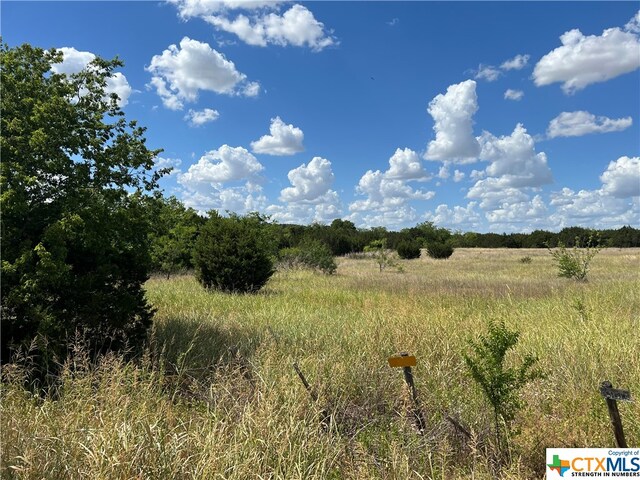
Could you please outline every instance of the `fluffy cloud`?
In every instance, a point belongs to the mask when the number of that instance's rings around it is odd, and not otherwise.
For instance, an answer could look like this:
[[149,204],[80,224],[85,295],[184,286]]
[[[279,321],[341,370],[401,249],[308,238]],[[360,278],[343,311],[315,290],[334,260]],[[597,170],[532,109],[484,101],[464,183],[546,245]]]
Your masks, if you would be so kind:
[[282,14],[273,12],[254,15],[250,18],[240,13],[234,20],[222,15],[208,15],[203,17],[206,21],[219,29],[236,35],[247,44],[265,47],[270,44],[282,46],[292,45],[300,47],[307,46],[317,51],[321,50],[329,46],[336,44],[336,40],[331,34],[326,32],[323,23],[319,22],[308,9],[301,5],[296,4]]
[[368,170],[361,178],[356,188],[356,193],[367,198],[356,200],[349,205],[350,214],[349,219],[360,225],[372,226],[381,225],[400,226],[417,219],[416,210],[408,204],[415,200],[429,200],[436,194],[432,191],[425,191],[409,186],[408,181],[425,182],[431,178],[423,168],[417,153],[407,148],[403,149],[398,148],[389,160],[389,167],[385,172]]
[[600,176],[603,186],[604,193],[619,198],[624,198],[640,196],[640,157],[631,157],[623,156],[609,164],[606,171]]
[[498,177],[497,184],[506,187],[538,187],[551,182],[552,178],[551,172],[547,164],[547,158],[544,152],[536,153],[534,140],[527,132],[522,124],[518,124],[510,136],[502,136],[498,138],[487,132],[478,138],[482,147],[480,158],[491,162],[485,171],[489,177]]
[[280,200],[286,202],[296,202],[317,203],[321,201],[323,196],[328,192],[335,178],[331,168],[331,162],[321,157],[314,157],[307,165],[303,164],[288,173],[288,178],[293,187],[287,187],[281,191]]
[[[155,55],[146,69],[152,74],[151,84],[161,98],[165,107],[174,110],[179,110],[183,108],[185,102],[196,102],[199,90],[212,91],[220,94],[235,95],[247,95],[247,88],[246,75],[238,72],[233,62],[226,59],[224,55],[213,49],[208,44],[184,37],[181,41],[179,46],[171,45],[160,55]],[[255,89],[252,82],[249,89],[251,94]]]
[[454,171],[453,180],[456,184],[457,183],[461,181],[465,178],[465,173],[457,169]]
[[517,54],[514,58],[507,60],[500,65],[501,69],[506,71],[513,70],[520,70],[524,68],[528,63],[530,55],[525,55]]
[[386,178],[391,179],[409,180],[411,179],[415,180],[428,179],[428,174],[424,169],[421,161],[417,153],[408,148],[402,149],[398,148],[391,158],[389,160],[390,167],[386,173]]
[[575,192],[568,188],[564,188],[559,192],[551,193],[550,205],[555,207],[555,212],[549,216],[548,225],[552,228],[558,229],[575,225],[587,225],[597,228],[618,228],[622,226],[637,223],[640,202],[637,197],[633,199],[618,198],[607,194],[602,189],[596,190],[582,190]]
[[[266,205],[266,199],[262,194],[262,189],[258,183],[260,179],[259,175],[264,168],[251,153],[241,147],[231,147],[224,145],[218,149],[210,151],[201,157],[197,163],[190,166],[187,172],[178,176],[178,182],[184,189],[182,195],[186,205],[192,207],[201,212],[213,209],[224,211],[229,210],[240,214],[264,209]],[[226,186],[225,183],[233,183],[237,185]]]
[[510,100],[518,101],[522,99],[524,96],[524,92],[520,90],[507,89],[504,94],[504,98]]
[[[51,70],[56,73],[71,75],[79,72],[86,68],[88,64],[96,58],[95,54],[85,51],[79,51],[72,47],[62,47],[58,49],[63,55],[63,61],[52,65]],[[105,91],[108,95],[114,93],[118,95],[118,106],[123,107],[128,104],[128,99],[132,92],[132,89],[124,75],[119,72],[114,72],[107,80]]]
[[188,121],[191,126],[200,126],[206,123],[214,121],[219,117],[219,111],[208,108],[206,108],[201,111],[197,111],[190,109],[187,114],[184,118]]
[[299,128],[295,127],[291,124],[287,125],[278,117],[271,119],[270,130],[270,135],[264,135],[258,140],[251,143],[252,150],[256,153],[281,156],[286,155],[292,155],[304,151],[303,142],[304,136],[303,131]]
[[[226,0],[222,1],[200,0],[171,0],[178,8],[179,13],[182,18],[200,17],[217,29],[236,35],[241,40],[250,45],[260,46],[264,47],[270,44],[282,46],[291,45],[301,47],[306,46],[317,51],[338,43],[332,32],[326,30],[324,24],[316,19],[311,11],[299,4],[295,4],[282,13],[278,12],[283,2]],[[242,10],[246,12],[235,15],[235,10]]]
[[640,39],[638,35],[638,14],[622,29],[617,27],[604,30],[601,36],[593,35],[585,36],[577,28],[564,33],[560,38],[562,45],[541,58],[535,67],[533,74],[534,81],[537,86],[541,86],[561,82],[563,91],[568,94],[572,94],[594,83],[603,82],[640,68]]
[[457,229],[461,229],[469,231],[476,231],[480,228],[482,220],[482,216],[477,210],[477,202],[472,201],[465,207],[459,206],[455,206],[451,208],[445,204],[440,204],[433,212],[429,211],[425,214],[425,219],[441,227]]
[[338,194],[331,187],[335,179],[329,160],[319,157],[315,157],[307,164],[303,164],[287,173],[292,186],[285,188],[281,191],[279,200],[286,205],[270,205],[265,211],[272,216],[274,220],[286,223],[309,223],[315,221],[323,223],[340,217],[342,211]]
[[186,173],[181,176],[179,181],[182,185],[195,188],[198,185],[216,184],[247,179],[256,179],[258,175],[264,168],[251,153],[242,147],[231,147],[227,145],[223,145],[219,149],[210,151],[203,155],[196,164],[191,165]]
[[480,146],[473,134],[473,116],[478,109],[476,90],[476,81],[469,80],[449,86],[446,93],[437,95],[429,104],[428,112],[433,118],[435,123],[433,128],[437,138],[429,143],[424,158],[430,160],[450,161],[460,163],[467,163],[475,161],[480,151]]
[[632,118],[628,117],[617,119],[613,119],[603,116],[596,116],[586,111],[576,111],[574,112],[563,112],[550,122],[547,131],[547,135],[551,138],[559,137],[580,136],[593,133],[604,133],[624,130],[632,125]]

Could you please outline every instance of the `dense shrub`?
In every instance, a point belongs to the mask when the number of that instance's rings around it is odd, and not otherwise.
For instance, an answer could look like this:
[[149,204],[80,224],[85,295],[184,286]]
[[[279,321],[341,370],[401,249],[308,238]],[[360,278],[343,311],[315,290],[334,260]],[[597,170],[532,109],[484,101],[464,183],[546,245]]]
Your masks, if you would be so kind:
[[427,251],[428,255],[432,258],[437,259],[448,259],[452,255],[454,250],[453,247],[446,243],[435,242],[428,244]]
[[281,250],[279,254],[279,266],[286,268],[308,268],[313,270],[317,270],[329,275],[334,274],[337,268],[335,260],[329,247],[318,241],[307,241],[296,247],[286,248]]
[[256,292],[262,288],[274,272],[264,225],[254,217],[235,217],[225,218],[212,211],[209,218],[202,228],[195,245],[194,252],[194,262],[196,269],[196,275],[201,284],[206,288],[219,290],[227,292],[248,293]]
[[420,247],[419,243],[415,242],[405,241],[407,242],[401,242],[398,246],[397,251],[400,258],[405,259],[415,259],[420,257],[421,253]]

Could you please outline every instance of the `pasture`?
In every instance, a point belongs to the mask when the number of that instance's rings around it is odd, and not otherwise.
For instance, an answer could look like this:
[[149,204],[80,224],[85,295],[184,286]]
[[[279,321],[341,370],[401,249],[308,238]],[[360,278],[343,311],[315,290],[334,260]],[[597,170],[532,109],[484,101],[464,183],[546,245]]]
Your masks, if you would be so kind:
[[[586,284],[558,277],[547,250],[457,249],[449,260],[420,259],[400,262],[405,272],[379,271],[373,260],[339,258],[337,275],[329,276],[298,270],[278,272],[257,295],[231,295],[204,291],[191,275],[148,280],[147,296],[157,310],[150,344],[145,358],[130,364],[110,355],[91,366],[80,352],[67,364],[54,396],[43,398],[28,393],[22,386],[24,367],[9,365],[3,367],[1,418],[2,478],[40,478],[365,479],[487,479],[496,477],[487,451],[492,435],[492,410],[469,374],[463,359],[469,340],[486,331],[488,320],[501,321],[522,334],[508,361],[515,362],[528,353],[536,354],[547,378],[529,383],[522,392],[523,407],[516,418],[509,442],[510,463],[501,470],[504,479],[544,478],[546,447],[614,447],[606,406],[597,389],[605,378],[640,399],[640,249],[604,249],[595,258]],[[406,350],[418,358],[414,373],[427,424],[425,435],[418,436],[409,413],[411,402],[401,371],[388,367],[387,356]],[[619,404],[628,444],[640,445],[640,402]],[[291,366],[296,361],[319,396],[314,403]],[[321,427],[321,411],[329,413],[328,427]],[[470,437],[455,427],[449,417],[464,427]],[[518,261],[528,254],[531,264]]]

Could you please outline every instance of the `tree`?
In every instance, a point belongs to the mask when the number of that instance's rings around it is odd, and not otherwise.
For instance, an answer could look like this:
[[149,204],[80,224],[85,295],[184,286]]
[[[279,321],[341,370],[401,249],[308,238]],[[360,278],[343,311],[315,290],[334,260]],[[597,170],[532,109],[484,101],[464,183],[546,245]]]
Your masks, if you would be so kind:
[[388,267],[396,268],[397,271],[402,271],[402,267],[395,261],[394,252],[387,248],[386,239],[375,240],[365,247],[364,251],[372,254],[375,261],[379,268],[380,273],[381,272]]
[[489,321],[488,334],[481,334],[477,341],[469,341],[473,355],[464,354],[464,359],[472,378],[480,387],[493,409],[496,444],[498,448],[502,449],[502,437],[500,431],[500,421],[503,421],[508,428],[522,404],[518,394],[520,389],[529,382],[543,376],[541,371],[533,368],[539,359],[532,355],[526,355],[519,367],[506,367],[505,362],[507,353],[516,346],[520,335],[517,331],[510,331],[503,322],[496,323]]
[[585,281],[590,267],[591,262],[601,249],[601,247],[593,247],[597,243],[591,236],[583,248],[579,248],[580,244],[580,240],[577,236],[574,242],[574,247],[570,250],[560,241],[556,250],[549,248],[549,252],[558,269],[558,276],[566,278],[571,278],[578,281]]
[[197,278],[204,287],[231,293],[254,293],[261,289],[274,272],[270,253],[271,247],[265,233],[263,219],[255,216],[240,217],[233,215],[228,218],[223,217],[213,210],[210,217],[202,228],[194,249],[194,260]]
[[2,165],[0,170],[2,221],[2,361],[8,360],[10,346],[29,343],[36,337],[46,337],[48,348],[39,350],[42,355],[66,355],[67,340],[80,332],[92,353],[138,347],[143,343],[152,320],[152,310],[145,300],[143,284],[148,277],[149,259],[147,234],[149,227],[141,200],[143,193],[154,190],[163,171],[152,173],[154,158],[159,152],[146,148],[143,128],[126,121],[117,103],[117,95],[105,96],[105,86],[114,69],[123,64],[118,60],[107,61],[96,57],[83,71],[70,76],[53,73],[50,66],[62,60],[62,54],[55,50],[46,51],[26,45],[14,48],[1,44],[0,49],[1,82],[0,89]]
[[150,240],[150,251],[153,270],[164,274],[169,278],[171,274],[194,268],[192,259],[193,249],[199,228],[204,222],[204,218],[200,217],[194,209],[185,207],[176,197],[163,198],[160,194],[147,199],[148,211],[152,225],[152,229],[149,236]]

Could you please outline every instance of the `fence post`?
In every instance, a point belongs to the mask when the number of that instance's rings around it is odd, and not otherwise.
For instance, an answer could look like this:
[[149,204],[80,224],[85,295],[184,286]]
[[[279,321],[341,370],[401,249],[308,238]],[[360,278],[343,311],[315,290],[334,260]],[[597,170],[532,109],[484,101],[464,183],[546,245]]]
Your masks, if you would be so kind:
[[618,408],[617,401],[632,401],[631,396],[629,391],[614,389],[611,382],[607,381],[602,381],[600,388],[600,392],[607,404],[610,419],[617,447],[620,448],[628,448],[628,446],[624,435],[622,423]]
[[416,358],[413,356],[409,356],[408,352],[402,352],[396,357],[390,357],[388,360],[390,367],[402,367],[405,381],[409,387],[415,407],[412,412],[415,418],[420,433],[423,434],[426,428],[426,424],[418,396],[417,390],[415,386],[413,375],[411,367],[416,365]]

